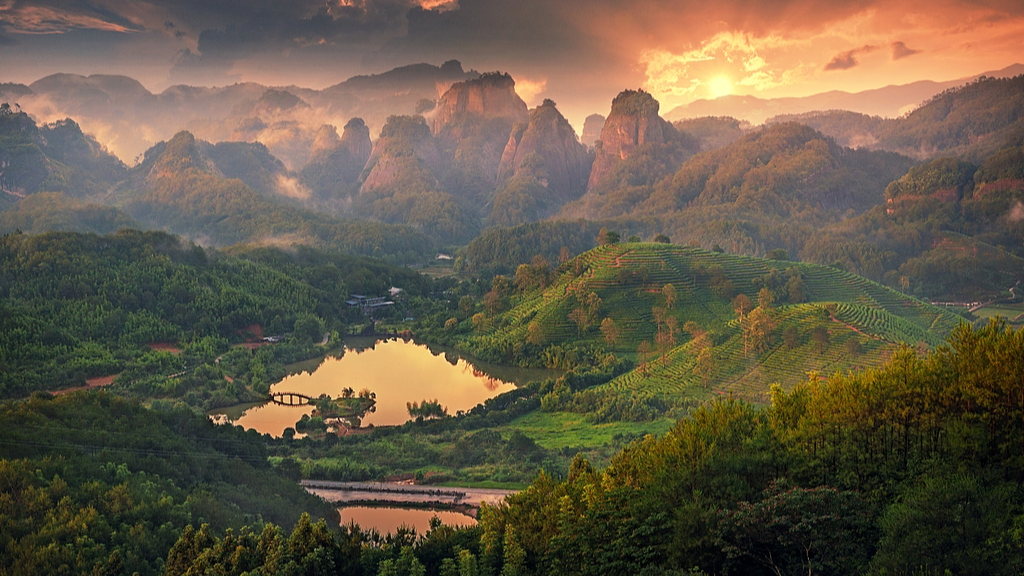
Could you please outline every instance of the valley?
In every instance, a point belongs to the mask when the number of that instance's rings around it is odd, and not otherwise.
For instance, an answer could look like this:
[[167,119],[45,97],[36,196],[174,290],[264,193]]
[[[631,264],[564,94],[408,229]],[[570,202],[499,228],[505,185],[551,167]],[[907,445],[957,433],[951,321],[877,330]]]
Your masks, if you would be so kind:
[[[242,83],[218,88],[175,86],[155,94],[128,77],[54,75],[29,85],[2,84],[0,118],[0,477],[0,575],[30,573],[177,575],[194,574],[297,574],[517,576],[527,574],[941,574],[1012,574],[1024,569],[1022,474],[1024,351],[1024,76],[1005,74],[883,92],[929,96],[904,115],[882,118],[851,110],[802,109],[813,97],[756,126],[740,115],[686,117],[684,107],[665,114],[651,91],[624,89],[578,133],[553,99],[521,96],[532,82],[502,71],[477,73],[455,60],[397,68],[319,89]],[[882,92],[842,100],[874,102]]]

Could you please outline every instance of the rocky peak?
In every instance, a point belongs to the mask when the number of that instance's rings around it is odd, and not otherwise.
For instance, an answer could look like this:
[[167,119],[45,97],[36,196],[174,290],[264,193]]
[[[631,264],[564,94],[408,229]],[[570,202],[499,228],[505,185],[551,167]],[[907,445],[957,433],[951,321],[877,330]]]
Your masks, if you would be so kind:
[[353,159],[357,159],[364,164],[372,152],[372,144],[369,129],[361,118],[356,117],[349,120],[344,127],[340,144],[346,148]]
[[597,148],[594,165],[590,175],[588,187],[593,187],[609,172],[617,161],[624,159],[638,146],[649,143],[662,144],[676,137],[675,129],[658,115],[660,104],[648,93],[642,90],[624,90],[613,100],[610,114],[606,120],[601,131],[600,144]]
[[379,138],[375,144],[363,172],[361,189],[366,190],[376,187],[388,185],[400,176],[403,166],[407,166],[409,157],[417,160],[413,164],[421,162],[435,175],[439,174],[443,167],[443,161],[435,140],[422,116],[390,116],[382,128]]
[[[584,192],[591,159],[586,147],[579,142],[573,129],[551,100],[545,100],[541,105],[529,112],[529,123],[517,123],[513,129],[502,155],[498,171],[498,181],[507,180],[524,169],[529,170],[563,202],[577,198]],[[528,161],[531,157],[540,159],[540,167]]]
[[526,121],[528,116],[527,106],[515,91],[515,81],[508,73],[485,73],[478,78],[454,84],[443,94],[437,107],[437,112],[433,120],[433,132],[438,135],[450,124],[467,116],[474,116],[486,119],[505,118],[513,122]]

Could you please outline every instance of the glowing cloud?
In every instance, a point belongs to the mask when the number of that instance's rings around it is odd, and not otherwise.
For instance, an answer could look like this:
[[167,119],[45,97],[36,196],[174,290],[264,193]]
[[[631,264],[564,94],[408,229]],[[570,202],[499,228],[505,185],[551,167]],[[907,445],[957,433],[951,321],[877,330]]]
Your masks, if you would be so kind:
[[846,51],[836,55],[829,63],[825,65],[824,70],[828,71],[839,70],[845,70],[856,66],[860,63],[856,58],[857,54],[869,53],[877,50],[880,47],[872,45],[866,45],[859,48]]
[[736,85],[760,91],[776,88],[793,82],[803,68],[778,69],[769,65],[770,52],[788,45],[792,42],[776,36],[757,38],[745,34],[728,32],[718,34],[694,50],[680,54],[675,54],[666,50],[649,50],[642,53],[640,61],[645,68],[647,79],[644,87],[661,101],[670,105],[691,101],[697,98],[714,98],[733,93]]
[[547,84],[547,80],[534,80],[516,77],[515,92],[530,106],[537,104],[537,97],[545,91]]

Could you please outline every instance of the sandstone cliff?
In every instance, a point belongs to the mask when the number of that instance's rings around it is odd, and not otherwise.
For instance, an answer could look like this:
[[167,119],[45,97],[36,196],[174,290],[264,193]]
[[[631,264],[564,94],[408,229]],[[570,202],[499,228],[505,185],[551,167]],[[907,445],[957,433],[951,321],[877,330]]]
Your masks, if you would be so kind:
[[432,175],[431,187],[436,187],[437,176],[443,172],[445,163],[436,143],[424,119],[420,116],[391,116],[386,122],[365,166],[362,175],[361,191],[366,191],[375,187],[390,186],[403,177],[401,173],[405,167],[420,166],[427,168]]
[[539,158],[539,167],[530,162],[525,168],[533,173],[540,183],[551,191],[552,195],[563,203],[576,199],[584,193],[592,159],[585,146],[580,143],[572,127],[557,109],[553,101],[545,100],[543,104],[530,112],[528,124],[516,123],[503,152],[498,171],[498,181],[501,182],[516,175],[524,166],[524,161],[535,153]]
[[446,128],[453,127],[469,116],[484,119],[505,119],[511,123],[528,120],[528,107],[515,91],[515,82],[509,74],[490,73],[482,75],[478,78],[454,84],[442,96],[438,104],[432,127],[434,135],[440,135],[446,132]]
[[594,188],[612,170],[616,163],[627,158],[636,147],[649,143],[662,144],[674,138],[676,134],[675,129],[658,115],[660,105],[650,94],[642,90],[635,91],[627,90],[622,92],[613,100],[611,111],[601,131],[600,144],[596,151],[595,160],[588,183],[588,190]]

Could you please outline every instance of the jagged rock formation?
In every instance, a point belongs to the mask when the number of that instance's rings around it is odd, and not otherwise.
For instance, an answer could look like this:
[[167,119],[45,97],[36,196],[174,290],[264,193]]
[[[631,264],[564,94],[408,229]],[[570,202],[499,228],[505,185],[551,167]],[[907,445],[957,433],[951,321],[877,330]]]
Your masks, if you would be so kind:
[[585,119],[583,130],[580,140],[586,147],[594,147],[596,143],[600,138],[601,132],[606,122],[606,118],[599,114],[592,114]]
[[515,83],[509,74],[489,73],[475,79],[454,84],[440,99],[433,120],[433,131],[445,156],[451,163],[443,178],[444,187],[468,209],[478,211],[493,192],[497,182],[498,166],[514,124],[528,121],[527,106],[514,91]]
[[432,126],[434,135],[443,135],[452,124],[457,125],[468,117],[474,117],[484,119],[505,119],[513,122],[526,121],[528,117],[528,109],[525,103],[514,90],[515,82],[509,74],[490,73],[482,75],[478,78],[454,84],[441,97]]
[[369,129],[361,118],[352,118],[344,128],[343,136],[339,138],[336,128],[331,125],[324,125],[316,133],[311,148],[311,158],[299,175],[303,183],[311,190],[314,196],[321,198],[331,198],[350,195],[372,153],[372,145],[369,134]]
[[70,118],[39,126],[24,112],[14,112],[8,104],[0,108],[0,208],[7,202],[41,191],[61,191],[73,196],[87,196],[101,194],[126,175],[126,167],[90,135],[85,134],[77,123]]
[[595,161],[589,178],[588,189],[592,189],[600,183],[602,179],[610,173],[617,162],[626,159],[635,148],[644,144],[663,144],[677,136],[672,125],[658,115],[660,105],[648,92],[628,90],[622,92],[613,100],[611,111],[601,131],[600,144],[596,151]]
[[421,116],[391,116],[384,126],[363,171],[361,189],[364,192],[373,188],[391,186],[401,176],[400,172],[406,167],[421,166],[429,171],[434,181],[432,184],[436,187],[437,175],[443,171],[444,163],[441,154],[427,124]]
[[503,152],[498,171],[499,183],[517,174],[527,158],[534,154],[539,156],[540,166],[530,166],[533,175],[563,203],[577,198],[584,193],[591,160],[586,148],[579,142],[573,129],[557,109],[554,101],[547,99],[540,106],[531,111],[528,124],[519,123],[515,125]]
[[421,116],[392,116],[385,125],[364,170],[360,191],[353,201],[353,215],[395,224],[406,224],[449,241],[464,242],[477,233],[477,223],[441,185],[438,178],[445,166],[442,156],[426,122]]

